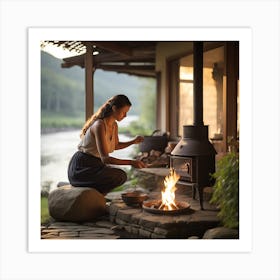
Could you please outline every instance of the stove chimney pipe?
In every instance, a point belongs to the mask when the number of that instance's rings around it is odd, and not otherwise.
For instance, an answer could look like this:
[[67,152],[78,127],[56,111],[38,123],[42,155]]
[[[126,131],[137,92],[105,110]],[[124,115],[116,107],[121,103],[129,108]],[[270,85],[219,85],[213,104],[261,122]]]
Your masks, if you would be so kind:
[[193,71],[194,81],[193,92],[194,90],[193,97],[193,108],[194,116],[193,114],[194,120],[194,126],[202,126],[204,125],[203,120],[203,42],[199,41],[195,41],[194,43],[193,41],[193,54],[194,52],[193,60],[193,64],[194,66]]
[[203,209],[203,187],[210,186],[213,184],[213,178],[209,175],[215,173],[215,158],[216,152],[213,146],[208,139],[208,126],[204,126],[203,119],[203,42],[198,41],[193,43],[193,52],[194,56],[193,63],[193,74],[194,78],[193,95],[193,125],[183,125],[183,137],[175,147],[171,153],[170,162],[170,166],[174,168],[181,177],[181,178],[186,184],[191,186],[193,191],[193,199],[196,195],[196,190],[198,190],[201,209]]

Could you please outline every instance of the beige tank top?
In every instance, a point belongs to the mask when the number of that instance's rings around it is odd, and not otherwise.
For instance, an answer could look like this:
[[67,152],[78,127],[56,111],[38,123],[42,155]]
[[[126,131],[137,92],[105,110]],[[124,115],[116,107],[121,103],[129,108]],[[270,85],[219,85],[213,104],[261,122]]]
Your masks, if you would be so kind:
[[[90,154],[96,157],[100,158],[100,155],[97,148],[95,136],[91,134],[90,128],[88,128],[85,134],[78,145],[78,150],[85,153]],[[105,125],[105,133],[106,141],[108,149],[108,152],[111,153],[115,150],[115,137],[116,133],[117,125],[118,124],[114,123],[112,133],[112,138],[111,136],[108,129],[107,124],[104,120],[102,120]]]

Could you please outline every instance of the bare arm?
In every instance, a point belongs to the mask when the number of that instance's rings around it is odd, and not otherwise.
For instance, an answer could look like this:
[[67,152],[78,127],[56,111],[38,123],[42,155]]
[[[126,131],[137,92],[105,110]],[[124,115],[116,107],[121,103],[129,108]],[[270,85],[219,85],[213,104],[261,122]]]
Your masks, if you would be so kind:
[[105,127],[103,122],[101,121],[96,121],[92,127],[90,128],[92,133],[95,135],[96,142],[98,151],[100,155],[101,159],[104,164],[127,165],[131,165],[136,168],[142,168],[147,166],[142,162],[137,160],[118,159],[110,156],[109,156],[107,144],[105,140]]
[[129,141],[125,142],[120,142],[118,136],[118,128],[116,125],[115,134],[115,140],[116,138],[115,148],[116,150],[123,149],[129,146],[134,144],[138,144],[144,141],[144,137],[142,136],[137,136],[133,139]]

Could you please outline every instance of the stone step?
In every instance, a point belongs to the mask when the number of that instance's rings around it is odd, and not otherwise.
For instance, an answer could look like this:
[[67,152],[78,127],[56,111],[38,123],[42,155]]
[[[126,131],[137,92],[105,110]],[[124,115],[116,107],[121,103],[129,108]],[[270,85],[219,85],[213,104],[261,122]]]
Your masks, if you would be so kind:
[[[126,205],[123,201],[119,200],[112,202],[109,209],[110,217],[111,222],[115,223],[123,227],[127,232],[138,236],[138,238],[149,238],[153,239],[164,238],[174,238],[178,239],[183,238],[188,238],[194,236],[201,238],[206,231],[219,225],[220,224],[220,220],[217,209],[205,202],[205,210],[200,210],[200,206],[198,201],[184,195],[176,195],[176,200],[181,201],[188,202],[191,207],[183,213],[177,214],[156,214],[148,212],[140,207],[134,207]],[[158,198],[159,193],[155,192],[152,192],[149,199],[153,199]]]

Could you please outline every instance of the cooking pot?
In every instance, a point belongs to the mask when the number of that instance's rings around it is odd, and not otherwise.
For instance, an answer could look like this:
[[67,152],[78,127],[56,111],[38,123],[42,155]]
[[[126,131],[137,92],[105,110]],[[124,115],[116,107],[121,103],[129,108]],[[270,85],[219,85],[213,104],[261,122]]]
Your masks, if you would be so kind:
[[130,206],[135,205],[142,205],[143,201],[147,199],[148,197],[148,195],[139,191],[135,191],[131,192],[124,193],[120,196],[122,196],[122,199],[126,204]]
[[155,130],[152,134],[151,136],[144,136],[144,141],[139,145],[140,151],[141,152],[149,152],[152,150],[154,150],[164,152],[168,142],[168,137],[166,133],[165,133],[162,135],[154,135],[158,132],[160,132],[160,130]]

